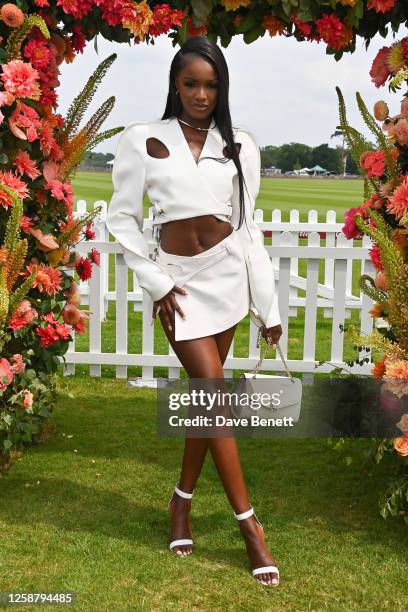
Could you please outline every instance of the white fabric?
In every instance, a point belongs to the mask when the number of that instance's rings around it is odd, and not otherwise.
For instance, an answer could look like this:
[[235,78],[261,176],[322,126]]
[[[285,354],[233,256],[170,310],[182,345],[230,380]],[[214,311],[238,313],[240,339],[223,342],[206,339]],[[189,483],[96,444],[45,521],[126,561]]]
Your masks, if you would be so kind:
[[231,234],[209,249],[192,256],[183,256],[167,253],[159,245],[156,261],[174,280],[175,285],[186,290],[188,294],[184,295],[176,293],[175,298],[186,316],[186,320],[175,310],[175,337],[176,341],[208,336],[225,330],[237,323],[247,315],[250,303],[248,277],[241,245],[236,231],[234,229]]
[[[153,223],[155,230],[159,230],[162,224],[169,221],[211,214],[222,219],[229,219],[235,229],[239,224],[239,198],[237,169],[232,159],[220,163],[210,157],[223,158],[224,141],[218,127],[208,132],[204,146],[197,164],[194,158],[177,118],[173,118],[148,122],[136,121],[127,125],[120,136],[112,171],[112,179],[114,190],[107,213],[106,225],[111,234],[121,243],[127,265],[136,272],[141,287],[147,291],[154,302],[167,294],[174,285],[173,278],[150,257],[147,242],[142,234],[143,220],[143,197],[146,193],[154,209]],[[260,151],[252,134],[246,130],[234,128],[234,141],[242,144],[239,155],[248,192],[244,189],[246,218],[237,233],[242,244],[250,289],[250,309],[261,317],[266,327],[277,325],[280,321],[272,262],[263,244],[262,232],[253,220],[254,207],[260,184]],[[148,137],[156,137],[165,144],[169,151],[168,157],[161,159],[151,157],[147,152],[146,141]],[[157,240],[159,231],[155,231],[153,239]]]

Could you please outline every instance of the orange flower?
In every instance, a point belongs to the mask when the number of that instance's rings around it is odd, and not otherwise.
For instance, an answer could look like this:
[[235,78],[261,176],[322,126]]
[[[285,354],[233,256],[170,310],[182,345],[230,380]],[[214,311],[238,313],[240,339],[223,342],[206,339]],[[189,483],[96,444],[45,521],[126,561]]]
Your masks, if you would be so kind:
[[21,26],[24,21],[24,14],[22,10],[15,5],[10,3],[7,3],[2,6],[0,10],[0,17],[8,27],[12,27],[12,28]]
[[399,422],[397,423],[396,424],[399,429],[403,432],[404,436],[408,436],[408,413],[406,413],[402,415]]
[[376,378],[382,378],[384,374],[385,370],[385,356],[378,361],[377,361],[372,369],[371,374]]
[[37,228],[38,229],[31,228],[29,231],[37,241],[37,248],[44,252],[48,252],[59,248],[59,245],[51,234],[44,234],[41,230]]
[[383,310],[383,305],[378,303],[376,303],[369,311],[369,315],[370,313],[372,317],[382,317],[384,311]]
[[262,21],[262,25],[269,33],[271,37],[278,35],[282,35],[285,31],[285,25],[278,19],[274,16],[270,15],[265,15]]
[[374,281],[375,282],[375,286],[382,291],[386,291],[387,289],[387,278],[384,272],[377,272],[377,274]]
[[241,6],[248,6],[250,5],[252,0],[220,0],[220,4],[225,7],[226,11],[235,11]]
[[23,405],[25,409],[30,409],[32,406],[33,398],[33,394],[29,390],[25,390],[24,392],[24,396]]
[[380,100],[382,101],[377,101],[374,106],[374,114],[375,118],[379,121],[384,121],[389,115],[389,110],[388,106],[385,101]]
[[394,448],[400,457],[407,457],[408,455],[408,437],[399,437],[394,439]]

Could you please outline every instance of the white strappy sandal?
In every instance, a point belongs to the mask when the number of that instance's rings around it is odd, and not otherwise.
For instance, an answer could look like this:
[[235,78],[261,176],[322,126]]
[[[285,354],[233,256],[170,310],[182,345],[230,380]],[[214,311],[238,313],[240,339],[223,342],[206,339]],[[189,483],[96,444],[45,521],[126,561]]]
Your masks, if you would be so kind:
[[[270,583],[264,581],[257,578],[254,578],[263,585],[272,586],[279,586],[279,570],[276,566],[272,565],[270,566],[265,566],[253,569],[252,574],[254,577],[259,574],[268,573],[276,573],[278,582],[274,584],[273,580],[276,580],[276,577],[272,578],[272,582]],[[258,524],[262,526],[254,511],[252,505],[249,510],[239,514],[234,513],[235,518],[238,520],[244,520],[253,514]]]
[[[180,546],[186,545],[193,544],[193,540],[188,538],[180,539],[171,541],[168,548],[172,551],[173,547]],[[187,493],[178,488],[177,484],[174,488],[173,493],[168,503],[168,510],[169,508],[171,500],[172,502],[174,491],[181,497],[185,499],[191,499],[193,496],[194,489],[192,493]],[[181,554],[177,556],[187,556]]]

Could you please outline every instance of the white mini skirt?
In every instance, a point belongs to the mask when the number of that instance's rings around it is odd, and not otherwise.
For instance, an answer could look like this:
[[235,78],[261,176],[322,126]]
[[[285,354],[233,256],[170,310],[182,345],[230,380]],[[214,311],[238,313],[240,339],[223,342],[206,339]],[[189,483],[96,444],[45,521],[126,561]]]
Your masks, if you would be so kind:
[[192,256],[170,254],[163,250],[159,244],[155,261],[171,276],[177,286],[188,291],[187,295],[175,293],[176,300],[187,318],[183,319],[179,313],[175,310],[175,341],[184,340],[208,336],[225,330],[237,323],[248,314],[250,303],[249,284],[246,265],[239,237],[234,229],[231,234],[209,249]]

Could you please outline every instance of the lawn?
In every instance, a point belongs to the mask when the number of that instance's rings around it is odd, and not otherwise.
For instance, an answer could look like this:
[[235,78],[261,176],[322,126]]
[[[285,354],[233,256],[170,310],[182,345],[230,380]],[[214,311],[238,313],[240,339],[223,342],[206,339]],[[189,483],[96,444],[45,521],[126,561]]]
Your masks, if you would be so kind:
[[339,453],[326,447],[324,439],[238,439],[241,459],[252,504],[265,529],[266,540],[282,574],[279,588],[259,586],[251,576],[243,540],[209,455],[193,497],[191,520],[194,543],[193,556],[179,560],[166,548],[170,522],[165,508],[179,474],[182,439],[157,438],[154,393],[150,390],[127,390],[125,381],[95,379],[87,385],[81,377],[61,380],[55,418],[58,430],[50,440],[29,450],[1,480],[0,513],[0,563],[2,591],[75,591],[77,610],[88,612],[156,610],[251,611],[377,611],[390,609],[401,612],[407,609],[407,527],[392,520],[383,520],[377,513],[377,498],[383,489],[387,475],[387,460],[369,476],[362,469],[362,453],[369,445],[362,439],[347,454],[354,459],[349,467]]
[[[29,449],[0,481],[0,551],[1,591],[75,592],[77,610],[91,612],[148,610],[259,611],[372,611],[392,609],[397,612],[407,610],[407,527],[400,521],[379,517],[377,503],[389,475],[389,456],[370,473],[362,467],[369,440],[359,439],[346,453],[352,460],[349,466],[344,454],[327,447],[325,439],[238,439],[240,453],[251,502],[265,529],[266,540],[279,566],[282,580],[278,588],[263,587],[252,578],[243,541],[210,455],[206,461],[193,498],[191,520],[194,542],[193,556],[182,559],[174,557],[167,548],[170,521],[165,507],[178,477],[183,444],[181,439],[159,438],[156,429],[156,393],[150,389],[127,389],[125,380],[115,380],[113,367],[103,366],[101,378],[88,378],[86,366],[77,366],[77,377],[58,377],[58,403],[54,415],[57,429],[50,439]],[[304,216],[313,207],[322,212],[331,207],[340,213],[361,202],[362,183],[354,181],[340,181],[263,179],[258,205],[268,211],[280,207],[287,216],[290,208],[298,208]],[[74,184],[76,199],[110,199],[110,174],[78,174]],[[303,313],[299,307],[299,317],[289,319],[289,358],[301,358],[303,342]],[[102,351],[115,351],[115,311],[112,303],[103,327]],[[141,351],[141,315],[129,308],[130,352]],[[318,336],[319,358],[329,357],[331,321],[319,315]],[[235,355],[246,355],[248,317],[239,324],[235,342]],[[155,322],[156,352],[166,352],[168,346],[159,321]],[[79,350],[86,350],[88,339],[86,334],[76,337]],[[165,369],[155,368],[155,376],[166,376]],[[140,368],[128,368],[129,375],[140,374]],[[349,345],[345,357],[355,356]]]

